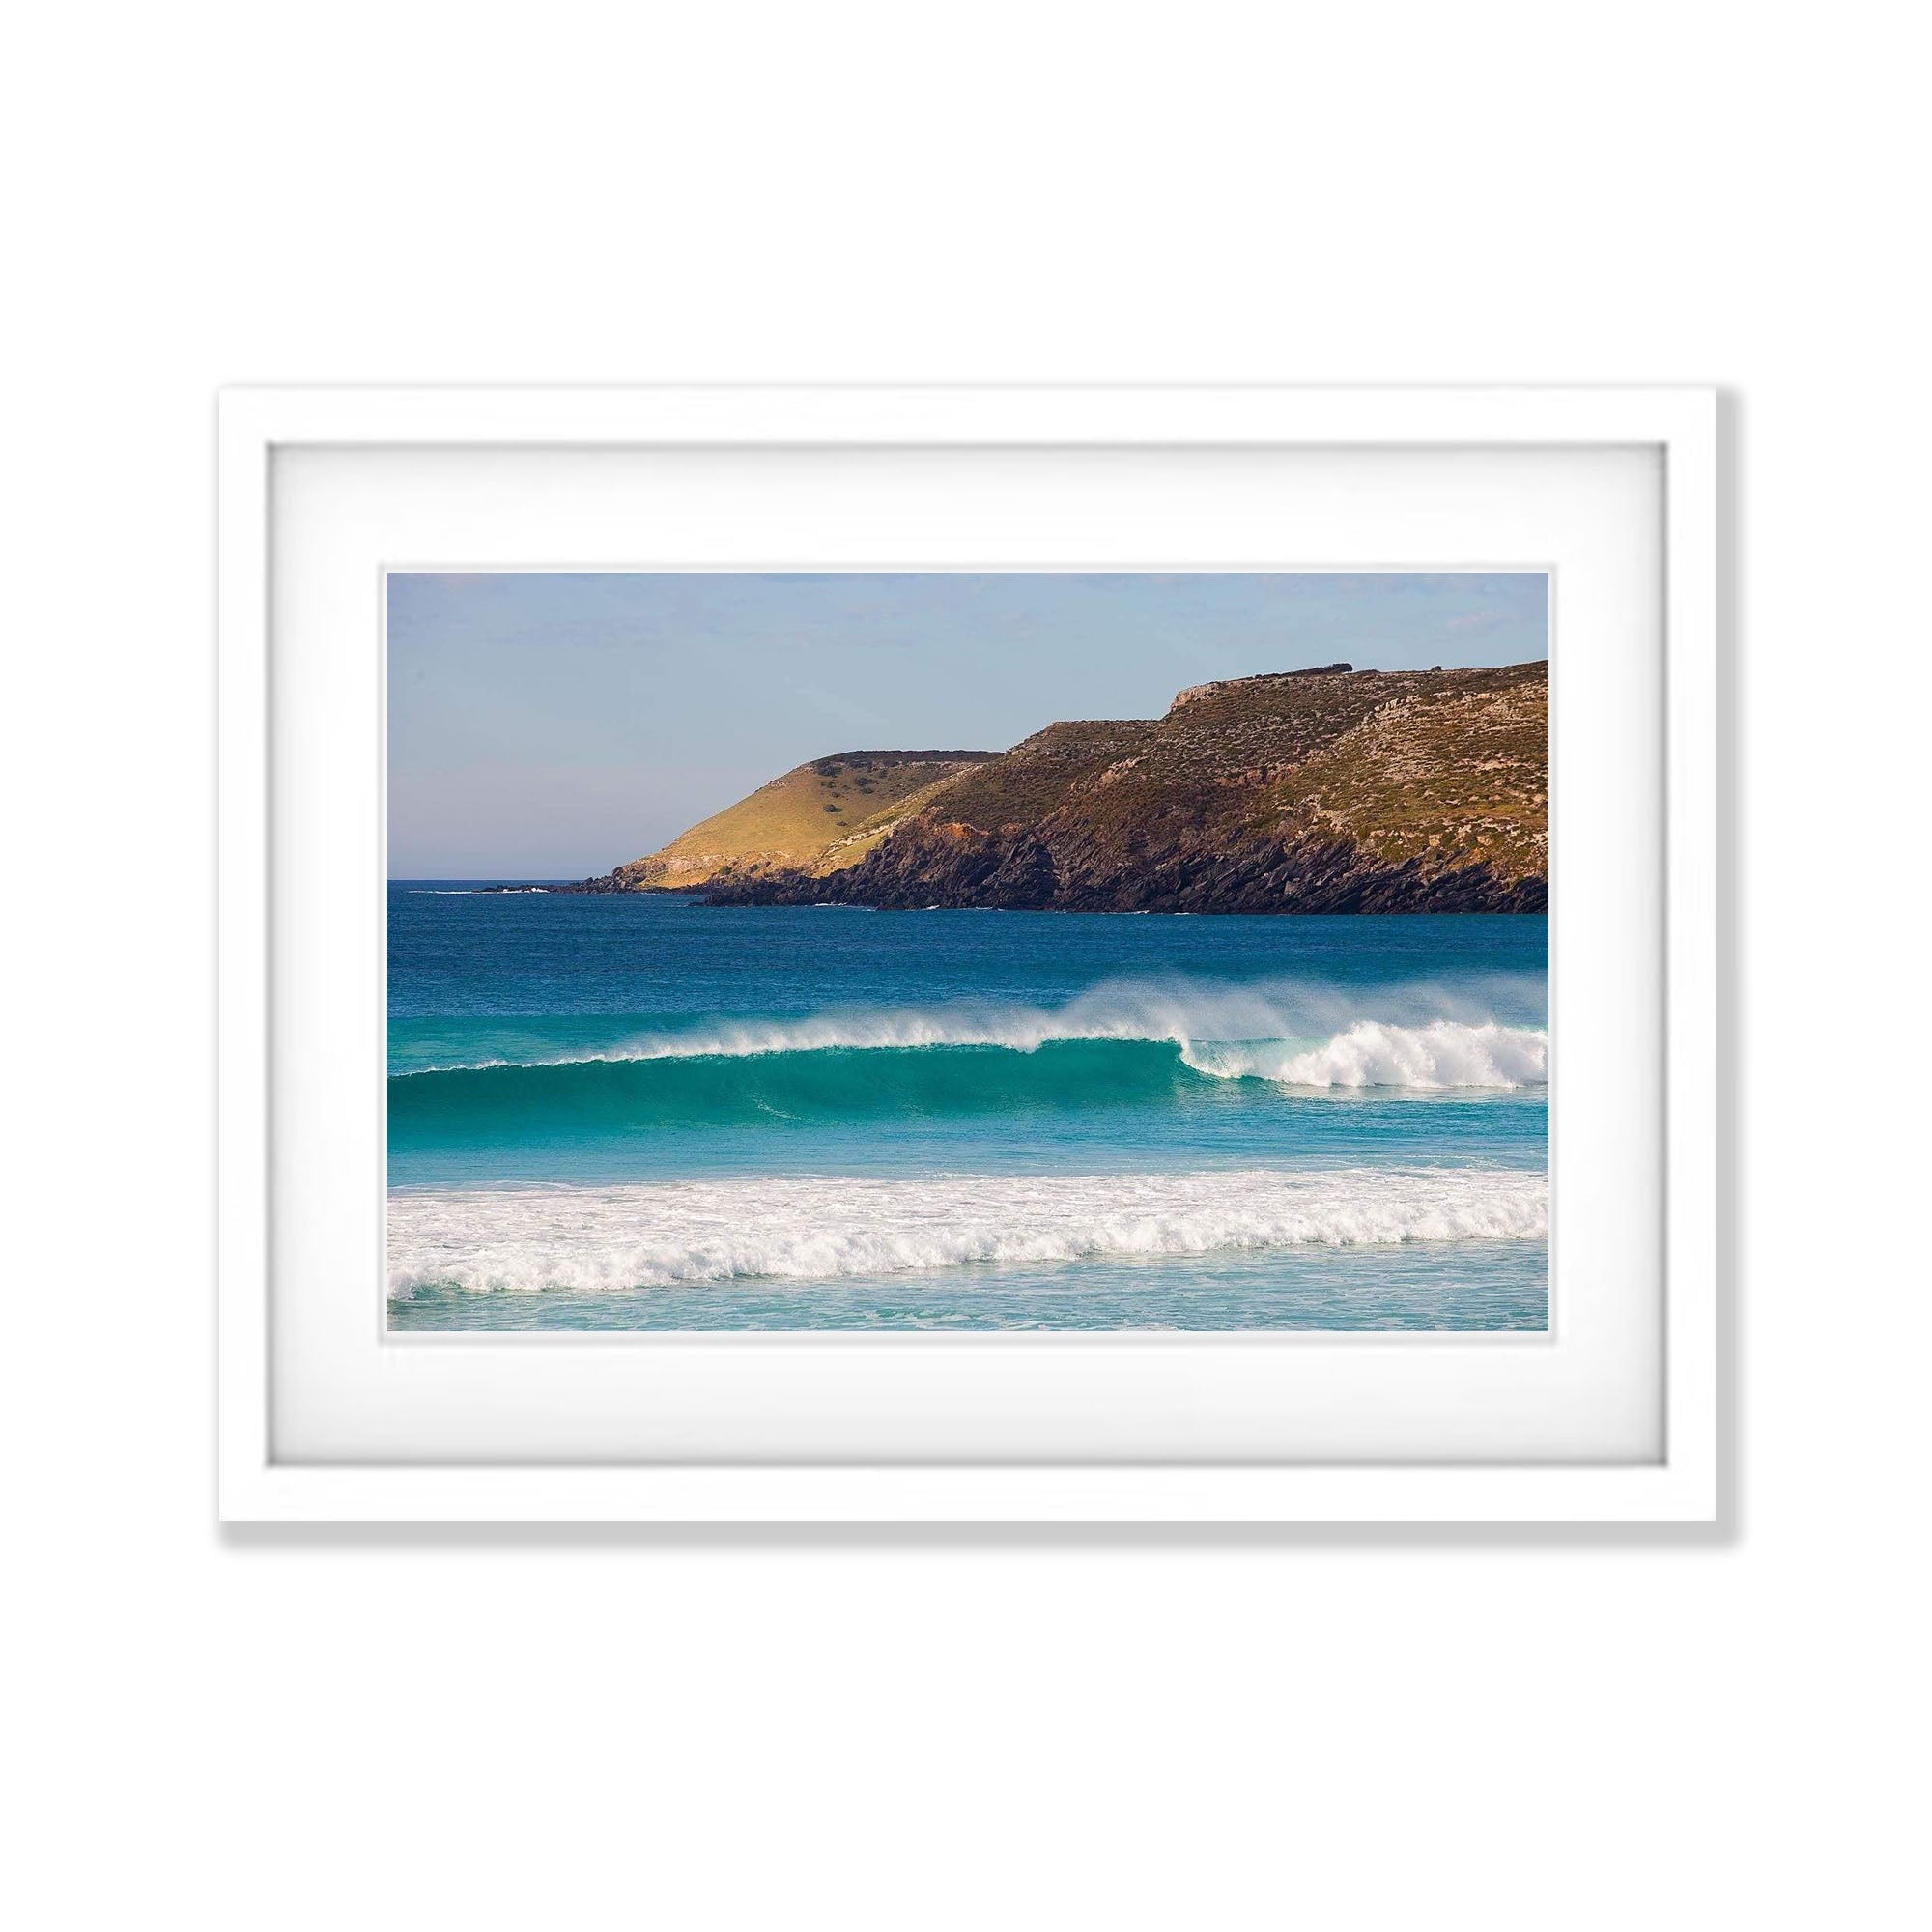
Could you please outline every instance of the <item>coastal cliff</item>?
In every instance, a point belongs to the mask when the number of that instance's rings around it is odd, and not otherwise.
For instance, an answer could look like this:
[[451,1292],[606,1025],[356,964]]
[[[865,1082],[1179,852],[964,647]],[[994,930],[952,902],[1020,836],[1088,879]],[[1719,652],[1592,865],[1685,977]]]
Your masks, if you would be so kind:
[[[803,766],[664,847],[582,890],[701,889],[712,905],[843,902],[890,908],[974,907],[1185,912],[1538,912],[1547,909],[1548,866],[1548,664],[1538,662],[1495,668],[1378,672],[1338,666],[1210,683],[1181,692],[1160,719],[1056,722],[1006,753],[847,753]],[[783,839],[769,836],[777,814],[791,829]]]

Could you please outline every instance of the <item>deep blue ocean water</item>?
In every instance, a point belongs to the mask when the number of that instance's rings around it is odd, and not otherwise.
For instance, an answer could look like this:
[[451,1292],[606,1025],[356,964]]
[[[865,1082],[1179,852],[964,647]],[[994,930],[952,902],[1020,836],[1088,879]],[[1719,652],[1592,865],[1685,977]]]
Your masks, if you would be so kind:
[[1540,1329],[1548,1322],[1547,921],[1539,917],[1262,917],[713,908],[680,896],[483,893],[471,882],[399,882],[389,888],[389,1318],[396,1328],[1024,1327]]

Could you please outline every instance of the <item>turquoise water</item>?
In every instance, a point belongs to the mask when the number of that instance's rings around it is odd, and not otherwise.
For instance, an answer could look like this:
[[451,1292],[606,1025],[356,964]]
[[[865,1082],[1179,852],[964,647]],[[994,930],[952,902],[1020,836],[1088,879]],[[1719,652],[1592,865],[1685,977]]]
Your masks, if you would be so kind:
[[1196,917],[706,907],[683,897],[481,893],[469,882],[395,882],[389,891],[389,1317],[395,1328],[1545,1328],[1548,1319],[1547,921],[1539,917]]

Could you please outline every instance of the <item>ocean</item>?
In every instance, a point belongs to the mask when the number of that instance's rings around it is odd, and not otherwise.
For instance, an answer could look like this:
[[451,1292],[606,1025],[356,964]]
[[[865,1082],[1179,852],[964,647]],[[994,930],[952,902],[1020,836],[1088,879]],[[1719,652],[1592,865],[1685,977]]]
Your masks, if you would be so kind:
[[388,1311],[392,1330],[1045,1329],[1050,1330],[1544,1330],[1548,1321],[1548,920],[1535,916],[1213,916],[709,907],[682,895],[483,892],[477,881],[394,881],[389,889]]

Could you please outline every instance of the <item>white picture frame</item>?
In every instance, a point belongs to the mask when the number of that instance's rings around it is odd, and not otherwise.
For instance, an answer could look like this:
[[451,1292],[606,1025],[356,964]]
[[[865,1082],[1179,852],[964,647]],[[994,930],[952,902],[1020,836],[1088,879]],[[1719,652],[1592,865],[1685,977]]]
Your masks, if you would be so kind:
[[[1716,1206],[1716,401],[1708,389],[817,388],[238,389],[222,395],[219,415],[220,914],[219,1510],[224,1520],[930,1522],[1713,1522],[1719,1510]],[[1636,451],[1656,470],[1660,670],[1655,861],[1659,920],[1655,1050],[1661,1104],[1653,1148],[1659,1282],[1650,1453],[1513,1456],[1493,1440],[1392,1431],[1385,1454],[1310,1422],[1292,1456],[1136,1452],[1131,1409],[1112,1419],[1104,1456],[1016,1432],[1012,1456],[982,1431],[968,1452],[893,1451],[887,1434],[789,1454],[699,1432],[699,1454],[641,1456],[619,1440],[603,1456],[588,1434],[469,1435],[463,1455],[424,1455],[405,1430],[315,1434],[308,1454],[288,1453],[298,1402],[285,1358],[277,1375],[270,1096],[287,1075],[273,1045],[272,893],[277,851],[270,704],[291,628],[272,529],[287,458],[305,451],[432,452],[443,466],[578,454],[816,452],[888,468],[947,453],[1079,452],[1094,467],[1218,450],[1373,469],[1381,456]],[[550,1359],[554,1398],[622,1385],[680,1339],[628,1337]],[[713,1355],[741,1378],[814,1362],[811,1337],[761,1351],[684,1351],[680,1380],[699,1383]],[[381,792],[368,744],[321,706],[300,728],[341,734],[330,753]],[[1344,1375],[1349,1350],[1301,1350],[1293,1358],[1302,1388]],[[501,1394],[508,1355],[472,1344],[462,1359]],[[1125,1336],[1086,1344],[1147,1373],[1154,1359]],[[730,567],[741,552],[668,554],[656,545],[648,561]],[[1075,1351],[1046,1350],[1043,1376],[1076,1375]],[[1146,537],[1141,563],[1193,561]],[[584,562],[553,540],[529,563]],[[367,1356],[388,1382],[400,1357]],[[982,559],[1042,568],[1042,556]],[[1107,1401],[1104,1376],[1086,1399]]]

